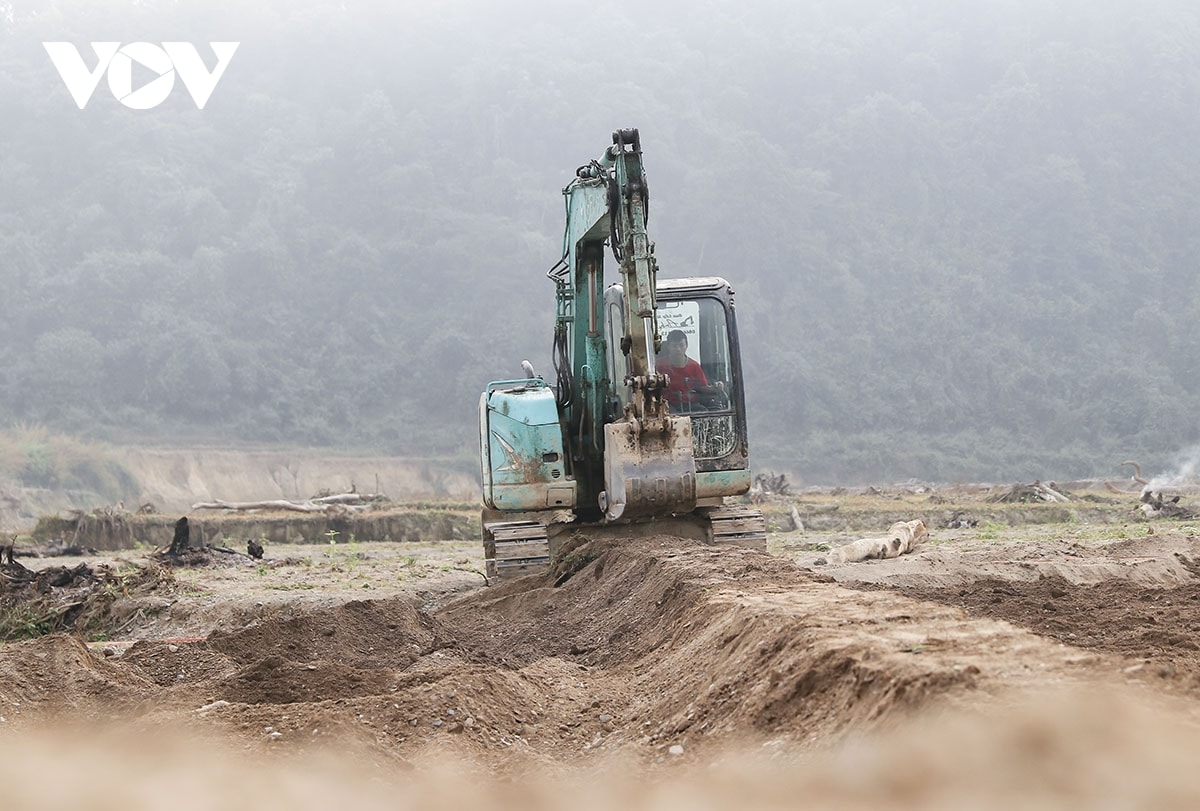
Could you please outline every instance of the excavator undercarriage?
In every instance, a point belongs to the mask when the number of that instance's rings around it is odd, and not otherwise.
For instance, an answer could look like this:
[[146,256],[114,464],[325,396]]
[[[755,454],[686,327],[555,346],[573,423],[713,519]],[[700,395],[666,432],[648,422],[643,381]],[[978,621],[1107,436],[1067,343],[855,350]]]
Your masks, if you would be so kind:
[[485,508],[482,515],[482,530],[488,581],[545,572],[555,558],[562,543],[576,532],[585,532],[591,537],[637,538],[660,534],[686,538],[706,543],[732,545],[766,551],[765,521],[761,511],[738,505],[701,507],[693,514],[661,517],[648,521],[607,524],[547,523],[542,516],[520,519]]

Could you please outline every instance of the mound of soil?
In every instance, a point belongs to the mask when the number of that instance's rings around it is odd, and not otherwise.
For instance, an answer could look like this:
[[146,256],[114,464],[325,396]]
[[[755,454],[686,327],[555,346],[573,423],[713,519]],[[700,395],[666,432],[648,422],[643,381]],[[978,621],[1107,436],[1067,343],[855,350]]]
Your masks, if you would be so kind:
[[[360,787],[458,762],[468,771],[433,784],[404,783],[421,805],[487,799],[491,807],[556,808],[579,791],[528,791],[532,771],[605,774],[600,799],[583,807],[790,807],[800,796],[822,807],[1196,807],[1200,785],[1185,766],[1200,715],[1200,541],[1185,525],[1082,524],[937,528],[927,546],[899,558],[811,569],[818,545],[846,539],[800,532],[774,538],[772,555],[661,536],[633,540],[578,536],[569,562],[546,574],[484,588],[478,544],[292,547],[295,556],[245,566],[153,567],[88,563],[124,573],[94,593],[107,596],[90,629],[108,636],[90,648],[66,633],[0,647],[0,744],[22,752],[51,719],[94,720],[157,742],[173,733],[216,735],[222,750],[236,754],[245,779],[228,778],[226,785],[270,785],[293,758],[349,752],[370,776],[330,785]],[[611,775],[647,771],[679,778],[670,793],[644,793]],[[198,790],[214,783],[190,759],[185,768],[161,772]],[[754,766],[729,754],[730,746],[759,753]],[[784,766],[784,776],[762,770],[761,754]],[[357,807],[395,807],[400,792]],[[1048,685],[1058,691],[1049,699],[1030,699]],[[221,775],[237,774],[226,764],[211,767]],[[144,761],[163,763],[157,748]]]
[[[920,600],[956,607],[973,616],[1002,620],[1078,648],[1117,655],[1130,659],[1126,671],[1154,674],[1182,691],[1200,690],[1200,539],[1188,532],[1164,531],[1094,547],[1064,541],[1034,543],[1014,557],[1012,549],[1001,553],[947,553],[936,551],[895,565],[858,568],[864,580],[855,580],[854,569],[841,573],[848,587],[871,590],[886,588]],[[939,577],[917,574],[921,567],[944,561],[957,556],[956,565],[943,567]]]
[[9,644],[0,649],[0,706],[8,724],[18,726],[23,722],[39,725],[49,719],[106,719],[122,713],[136,713],[137,704],[157,691],[155,683],[139,670],[94,654],[79,639],[66,634],[58,633],[34,640]]
[[297,617],[265,620],[235,632],[215,632],[208,637],[207,646],[243,665],[271,657],[303,664],[313,662],[335,662],[355,668],[404,670],[422,657],[451,644],[451,640],[439,637],[433,619],[406,599],[377,601],[354,600],[322,611]]
[[593,541],[586,550],[586,564],[566,578],[552,573],[475,591],[441,608],[427,608],[407,597],[292,605],[288,612],[260,603],[259,614],[239,629],[213,632],[201,641],[143,641],[108,659],[62,634],[0,649],[0,674],[14,674],[0,686],[0,701],[12,701],[20,720],[52,714],[105,717],[116,709],[142,722],[217,731],[284,752],[329,744],[360,749],[385,762],[402,763],[435,752],[454,752],[502,772],[524,764],[573,763],[621,752],[649,764],[665,758],[695,759],[732,743],[808,746],[892,722],[919,708],[962,701],[980,703],[1002,688],[1051,674],[1059,683],[1095,676],[1094,659],[1001,623],[885,592],[849,591],[784,559],[751,550],[708,546],[660,535],[634,541]]

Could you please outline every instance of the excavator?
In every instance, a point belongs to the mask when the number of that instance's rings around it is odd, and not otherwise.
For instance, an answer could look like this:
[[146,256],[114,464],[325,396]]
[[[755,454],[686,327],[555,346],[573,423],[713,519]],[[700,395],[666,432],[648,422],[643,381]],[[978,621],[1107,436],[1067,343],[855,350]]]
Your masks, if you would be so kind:
[[[728,281],[717,277],[659,279],[654,243],[647,237],[649,194],[638,129],[619,129],[599,158],[579,167],[564,191],[566,222],[561,259],[546,274],[555,284],[557,307],[553,341],[554,383],[548,383],[524,360],[522,378],[489,382],[481,397],[479,409],[483,512],[481,525],[488,578],[504,579],[546,570],[572,531],[675,535],[710,543],[729,543],[765,549],[765,521],[758,511],[726,501],[749,490],[751,483],[743,383],[733,293]],[[619,269],[619,279],[608,285],[605,278],[606,244]]]

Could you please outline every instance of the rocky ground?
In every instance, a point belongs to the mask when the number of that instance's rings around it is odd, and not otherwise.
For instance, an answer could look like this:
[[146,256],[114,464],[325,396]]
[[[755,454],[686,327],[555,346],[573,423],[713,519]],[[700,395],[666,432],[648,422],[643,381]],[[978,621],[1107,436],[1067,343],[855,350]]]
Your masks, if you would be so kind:
[[[351,800],[358,807],[396,807],[397,798],[456,807],[789,807],[802,801],[828,807],[1064,807],[1197,807],[1200,790],[1191,762],[1200,740],[1200,523],[1146,520],[1119,499],[1060,514],[1050,523],[997,524],[978,503],[963,512],[919,492],[849,500],[828,493],[795,499],[807,529],[772,532],[768,553],[700,545],[663,535],[625,542],[593,541],[589,563],[557,586],[549,576],[487,585],[476,542],[367,543],[269,547],[262,562],[227,554],[201,566],[167,568],[135,550],[101,558],[25,560],[28,566],[106,566],[109,600],[83,633],[57,633],[0,647],[0,763],[12,808],[53,807],[58,794],[98,790],[122,808],[146,806],[151,784],[199,807],[224,807],[232,783],[242,801],[301,808]],[[817,565],[823,548],[864,534],[851,525],[918,514],[932,525],[930,537],[911,556],[835,566]],[[983,515],[947,528],[937,517],[969,514]]]

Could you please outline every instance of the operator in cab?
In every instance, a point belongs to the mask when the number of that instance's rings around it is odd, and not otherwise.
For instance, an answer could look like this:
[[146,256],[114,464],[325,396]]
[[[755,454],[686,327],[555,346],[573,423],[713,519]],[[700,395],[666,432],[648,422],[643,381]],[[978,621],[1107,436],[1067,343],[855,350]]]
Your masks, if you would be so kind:
[[670,382],[665,391],[667,401],[675,413],[684,413],[698,409],[706,409],[718,405],[713,399],[724,393],[724,385],[719,381],[714,385],[710,385],[706,375],[699,362],[687,355],[688,341],[686,334],[682,330],[676,329],[668,333],[664,343],[664,354],[657,359],[656,367],[659,372],[667,374]]

